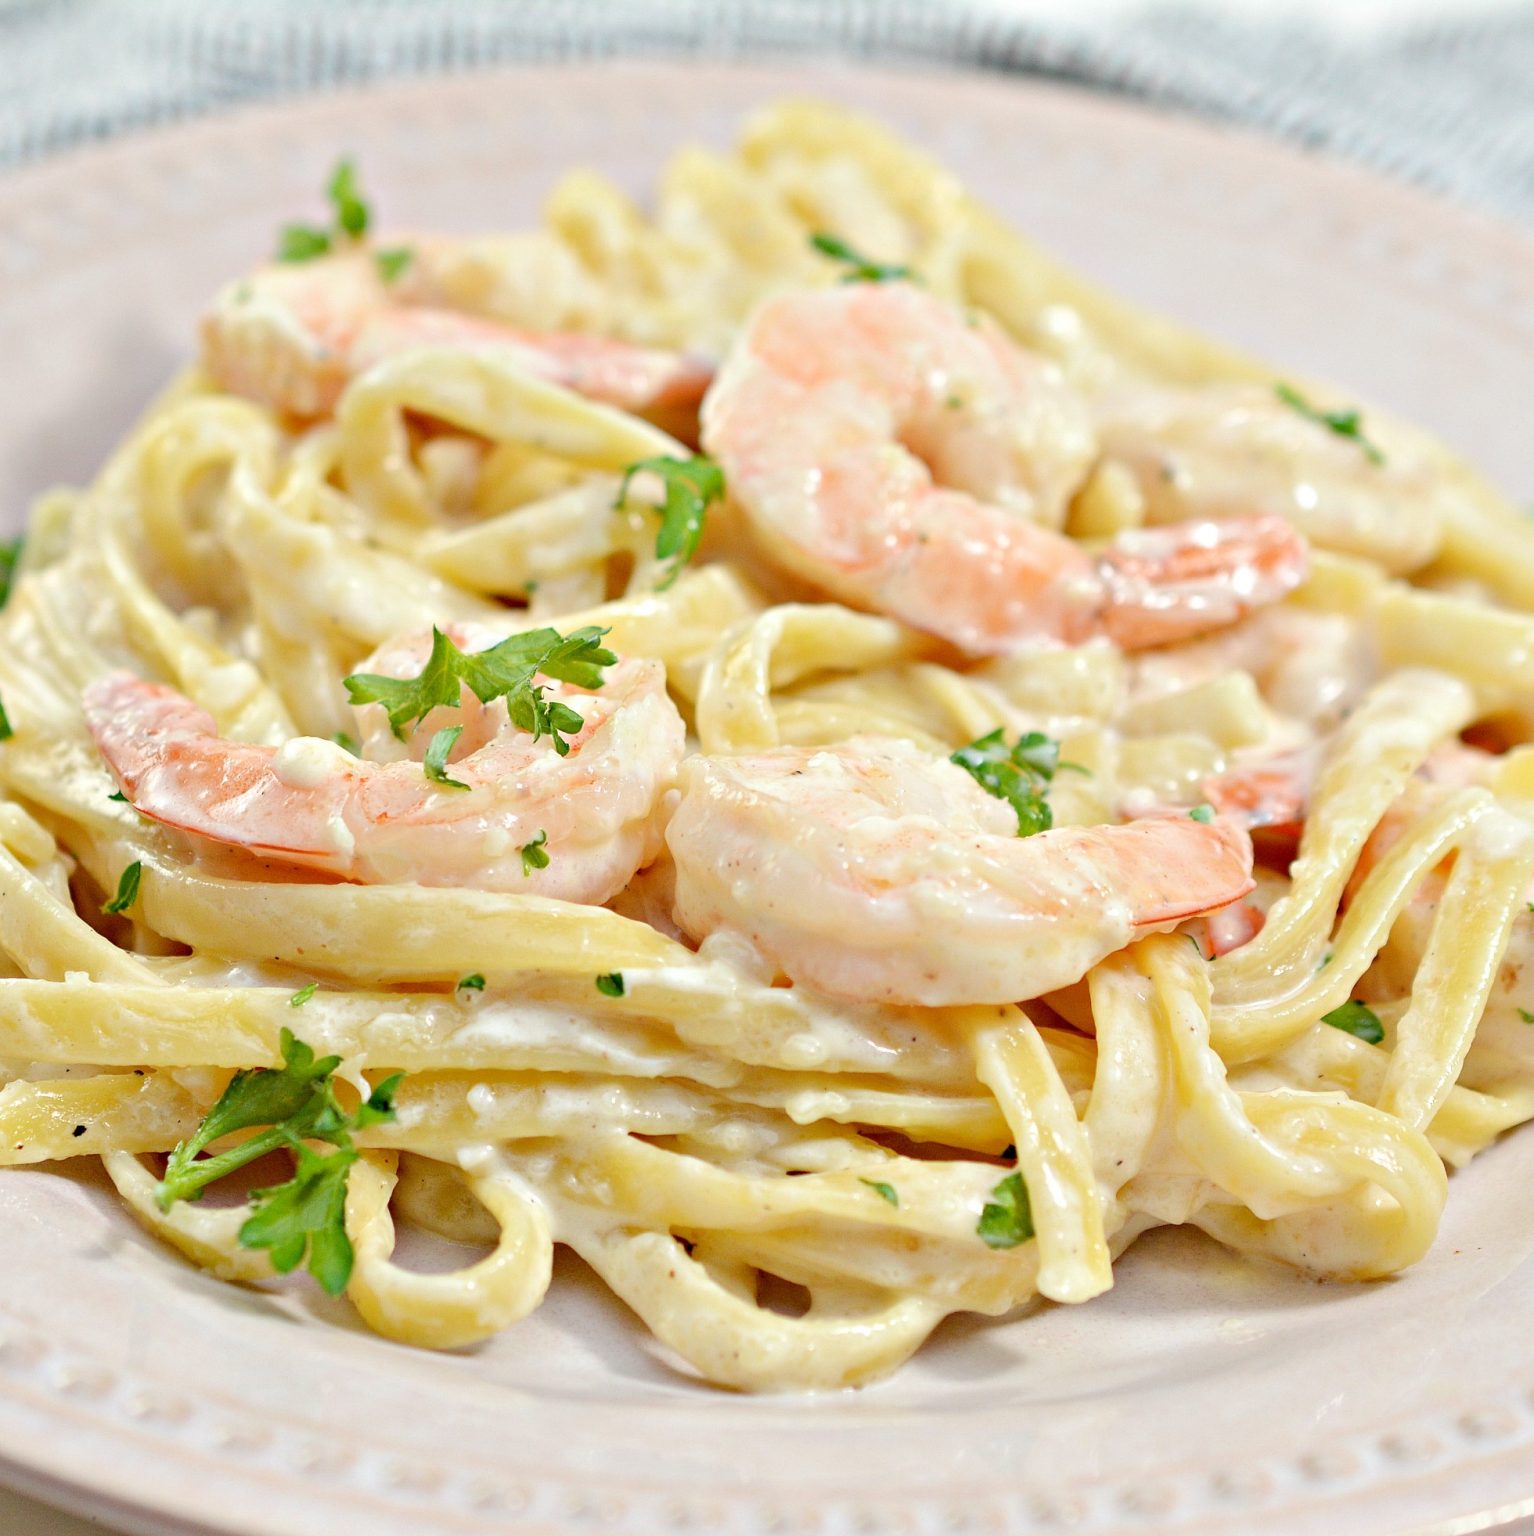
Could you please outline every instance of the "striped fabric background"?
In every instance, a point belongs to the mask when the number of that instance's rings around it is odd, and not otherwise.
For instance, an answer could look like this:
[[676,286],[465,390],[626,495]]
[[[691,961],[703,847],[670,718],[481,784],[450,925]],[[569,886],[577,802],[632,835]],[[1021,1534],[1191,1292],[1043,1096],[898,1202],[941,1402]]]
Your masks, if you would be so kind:
[[471,68],[503,61],[695,54],[722,56],[829,54],[1046,74],[1254,124],[1293,140],[1348,155],[1508,217],[1534,223],[1534,0],[1207,0],[1203,6],[1137,0],[0,0],[0,164],[15,163],[138,125],[169,121],[236,102],[306,92],[346,82]]

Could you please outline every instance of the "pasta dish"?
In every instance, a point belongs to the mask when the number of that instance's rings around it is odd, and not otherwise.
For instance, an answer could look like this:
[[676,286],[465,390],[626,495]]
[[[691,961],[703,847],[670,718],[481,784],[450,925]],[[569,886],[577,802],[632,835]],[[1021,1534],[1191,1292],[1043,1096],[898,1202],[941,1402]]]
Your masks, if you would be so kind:
[[[539,1305],[557,1243],[575,1250],[684,1369],[742,1390],[843,1388],[892,1371],[949,1315],[1089,1301],[1113,1285],[1113,1260],[1149,1228],[1188,1223],[1238,1253],[1345,1280],[1396,1274],[1433,1243],[1452,1170],[1534,1113],[1534,528],[1450,452],[1404,422],[1224,349],[1093,289],[1013,232],[924,154],[836,107],[788,102],[750,119],[732,151],[679,151],[646,210],[591,171],[560,182],[537,229],[478,237],[381,233],[358,165],[338,164],[324,220],[282,229],[277,254],[211,299],[195,364],[156,401],[88,487],[45,494],[14,550],[0,630],[0,1165],[97,1158],[134,1218],[220,1281],[322,1286],[389,1339],[440,1349],[479,1344]],[[395,1246],[407,1226],[465,1245],[456,1269],[424,1271]]]

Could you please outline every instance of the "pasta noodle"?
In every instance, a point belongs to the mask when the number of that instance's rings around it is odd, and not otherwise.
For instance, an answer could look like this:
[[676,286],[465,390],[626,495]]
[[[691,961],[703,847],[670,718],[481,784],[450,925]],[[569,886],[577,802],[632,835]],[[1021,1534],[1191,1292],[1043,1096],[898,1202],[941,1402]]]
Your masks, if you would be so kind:
[[[948,1314],[1088,1301],[1113,1285],[1112,1259],[1156,1224],[1194,1224],[1224,1246],[1330,1277],[1382,1277],[1417,1261],[1432,1243],[1452,1168],[1534,1114],[1533,771],[1534,529],[1442,447],[1379,413],[1312,404],[1330,397],[1098,292],[1023,241],[923,154],[835,107],[790,102],[753,118],[733,151],[681,150],[645,212],[591,171],[570,174],[531,233],[376,241],[348,170],[332,187],[340,221],[307,254],[237,282],[210,311],[202,361],[155,402],[90,486],[37,504],[0,630],[0,1165],[98,1157],[134,1217],[220,1280],[262,1285],[302,1263],[385,1337],[434,1349],[476,1345],[540,1304],[556,1244],[569,1245],[691,1371],[741,1390],[843,1388],[895,1369]],[[419,1274],[394,1257],[401,1222],[481,1249],[455,1270]],[[264,1149],[273,1180],[232,1206],[197,1203],[202,1182]]]

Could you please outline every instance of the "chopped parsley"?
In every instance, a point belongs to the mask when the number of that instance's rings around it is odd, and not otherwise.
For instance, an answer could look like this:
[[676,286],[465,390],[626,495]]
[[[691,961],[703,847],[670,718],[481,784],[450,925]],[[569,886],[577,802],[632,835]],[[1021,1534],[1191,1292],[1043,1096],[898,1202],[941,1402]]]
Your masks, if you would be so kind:
[[0,741],[12,739],[14,732],[3,703],[0,701]]
[[21,537],[8,541],[0,541],[0,608],[4,607],[10,598],[14,581],[16,568],[21,556],[25,540]]
[[138,899],[142,873],[142,862],[136,860],[125,868],[120,877],[116,895],[101,907],[103,914],[114,915],[126,912]]
[[1526,1024],[1534,1025],[1534,1012],[1518,1006],[1517,1011],[1522,1021]]
[[128,799],[125,794],[119,790],[114,792],[108,797],[111,801],[123,803],[128,803]]
[[1356,1000],[1350,1000],[1323,1016],[1323,1022],[1371,1044],[1380,1044],[1384,1038],[1384,1027],[1377,1015],[1363,1003]]
[[329,253],[331,249],[331,236],[326,230],[307,225],[286,225],[280,232],[277,259],[285,263],[298,263],[312,260]]
[[892,1185],[886,1182],[860,1178],[859,1182],[867,1186],[893,1207],[898,1208],[900,1203],[898,1192]]
[[810,237],[810,245],[820,253],[846,265],[848,269],[841,278],[842,282],[913,280],[913,273],[908,266],[876,262],[864,256],[843,239],[825,232],[815,232]]
[[[284,1065],[278,1069],[247,1069],[237,1072],[196,1132],[173,1150],[155,1192],[160,1210],[167,1211],[179,1200],[197,1200],[208,1185],[273,1150],[286,1147],[297,1161],[291,1180],[251,1192],[252,1213],[239,1229],[238,1240],[245,1248],[268,1249],[274,1270],[286,1274],[304,1263],[328,1294],[339,1295],[350,1277],[354,1257],[343,1219],[348,1172],[359,1156],[351,1134],[393,1118],[393,1099],[402,1075],[397,1074],[380,1084],[352,1114],[342,1110],[331,1078],[341,1059],[334,1054],[317,1060],[312,1049],[284,1027],[279,1038]],[[207,1157],[199,1156],[209,1145],[233,1132],[267,1126],[232,1149]],[[325,1141],[337,1150],[319,1154],[305,1143]]]
[[660,455],[635,462],[625,469],[614,507],[625,508],[631,481],[636,474],[652,473],[661,479],[665,497],[659,509],[661,520],[654,547],[657,559],[672,561],[660,584],[660,591],[669,587],[696,552],[703,534],[708,507],[725,496],[725,481],[722,469],[707,456],[696,455],[686,459]]
[[341,731],[334,734],[331,738],[332,742],[354,757],[360,756],[360,742],[348,732]]
[[434,733],[424,755],[423,766],[426,779],[440,787],[461,790],[471,789],[469,785],[448,775],[447,770],[448,757],[464,727],[458,725],[441,729]]
[[[616,663],[616,655],[597,644],[607,630],[586,626],[564,637],[550,627],[517,634],[481,652],[462,653],[444,633],[434,627],[432,651],[420,675],[405,680],[374,674],[353,674],[342,681],[353,704],[376,702],[384,706],[395,735],[403,739],[406,726],[424,718],[436,706],[459,706],[464,685],[484,703],[504,697],[511,721],[537,739],[548,734],[560,756],[570,751],[565,737],[580,730],[583,718],[566,704],[544,699],[545,685],[533,685],[532,678],[539,674],[587,688],[601,688],[603,669]],[[444,762],[450,743],[440,751],[439,765]]]
[[459,979],[454,990],[483,991],[486,985],[486,977],[480,973],[471,973]]
[[301,1007],[314,997],[318,989],[318,982],[311,982],[294,993],[289,999],[289,1006],[293,1008]]
[[380,278],[386,285],[391,284],[401,276],[414,260],[415,252],[411,247],[396,247],[377,250],[374,254],[374,262]]
[[1038,731],[1024,733],[1014,746],[1009,747],[1000,728],[954,752],[950,760],[967,771],[986,792],[1011,804],[1017,818],[1019,837],[1049,830],[1054,822],[1047,796],[1047,787],[1060,769],[1086,770],[1059,760],[1059,743]]
[[547,839],[546,830],[540,829],[534,838],[522,846],[520,850],[525,878],[530,876],[534,870],[548,867],[551,859],[545,847]]
[[618,972],[599,975],[595,978],[595,984],[598,991],[604,995],[615,998],[624,996],[625,989],[622,974]]
[[1364,434],[1362,413],[1357,409],[1327,412],[1316,407],[1291,385],[1281,382],[1275,385],[1275,394],[1280,401],[1307,419],[1326,428],[1335,435],[1354,441],[1372,464],[1381,465],[1385,464],[1385,455],[1379,447]]
[[1021,1173],[1015,1171],[1002,1179],[992,1190],[990,1200],[984,1205],[976,1230],[987,1246],[997,1249],[1008,1249],[1019,1245],[1034,1236],[1028,1192]]
[[1201,824],[1210,824],[1214,820],[1215,812],[1212,806],[1206,803],[1202,803],[1191,808],[1188,813],[1189,818]]
[[358,240],[366,233],[370,223],[370,208],[360,192],[354,160],[346,157],[336,164],[326,188],[326,196],[333,210],[333,220],[329,228],[304,224],[290,224],[281,229],[277,257],[279,261],[292,263],[309,261],[330,253],[341,242]]

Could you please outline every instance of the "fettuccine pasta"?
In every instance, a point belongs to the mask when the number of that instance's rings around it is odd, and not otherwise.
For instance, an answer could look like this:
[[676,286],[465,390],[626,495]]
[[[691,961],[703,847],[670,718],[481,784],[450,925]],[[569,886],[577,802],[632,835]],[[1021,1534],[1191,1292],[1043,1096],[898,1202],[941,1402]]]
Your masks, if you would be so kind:
[[[352,165],[337,170],[330,224],[285,230],[280,260],[232,283],[210,306],[197,364],[160,397],[87,489],[53,491],[36,506],[0,625],[0,1165],[99,1157],[131,1214],[195,1266],[244,1285],[303,1268],[386,1338],[437,1349],[477,1345],[540,1304],[557,1243],[573,1249],[687,1369],[740,1390],[844,1388],[892,1371],[950,1314],[1087,1302],[1112,1287],[1114,1258],[1152,1226],[1189,1223],[1237,1251],[1348,1280],[1395,1274],[1431,1246],[1453,1169],[1534,1113],[1534,717],[1534,531],[1470,470],[1422,434],[1106,297],[1029,246],[921,153],[836,108],[786,103],[751,120],[733,151],[681,150],[646,212],[590,171],[565,179],[536,231],[470,238],[378,234]],[[402,1225],[472,1246],[458,1269],[423,1273],[394,1257]],[[235,1201],[197,1198],[239,1174]]]

